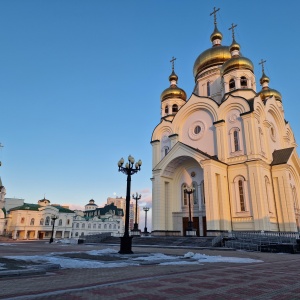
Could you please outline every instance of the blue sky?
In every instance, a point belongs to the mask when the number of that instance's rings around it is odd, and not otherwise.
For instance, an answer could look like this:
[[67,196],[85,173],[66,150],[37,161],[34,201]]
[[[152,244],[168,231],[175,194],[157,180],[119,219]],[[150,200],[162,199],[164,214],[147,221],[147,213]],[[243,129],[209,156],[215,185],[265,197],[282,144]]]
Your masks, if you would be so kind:
[[152,155],[150,141],[153,129],[160,122],[160,93],[169,86],[168,77],[171,72],[170,58],[176,56],[175,70],[179,78],[178,84],[190,96],[194,88],[193,65],[199,54],[211,46],[209,38],[213,30],[213,18],[209,16],[215,6],[220,8],[218,15],[218,28],[223,34],[223,45],[231,44],[231,33],[228,29],[232,23],[238,24],[236,31],[236,40],[241,46],[241,52],[254,63],[258,90],[261,69],[258,64],[261,58],[266,59],[265,70],[270,79],[270,86],[282,93],[286,119],[290,122],[297,141],[300,142],[299,116],[300,106],[299,93],[300,45],[297,33],[300,27],[299,9],[300,2],[290,1],[258,1],[245,2],[213,1],[128,1],[26,0],[1,0],[0,5],[0,73],[1,128],[0,142],[4,145],[0,154],[1,165],[0,174],[7,191],[7,197],[25,198],[26,202],[35,203],[45,195],[52,203],[84,205],[92,198],[100,205],[106,202],[107,197],[126,196],[126,176],[118,172],[117,163],[121,157],[127,158],[129,154],[143,161],[142,170],[132,177],[132,191],[142,193],[141,205],[151,202]]

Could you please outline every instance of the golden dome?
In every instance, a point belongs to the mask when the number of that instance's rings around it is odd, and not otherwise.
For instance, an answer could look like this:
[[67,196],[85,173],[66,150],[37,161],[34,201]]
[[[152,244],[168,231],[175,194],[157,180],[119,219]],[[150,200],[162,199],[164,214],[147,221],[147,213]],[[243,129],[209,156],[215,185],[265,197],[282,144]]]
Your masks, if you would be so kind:
[[265,100],[266,98],[274,96],[276,100],[282,101],[282,97],[281,93],[274,89],[267,88],[269,89],[263,89],[263,90],[259,92],[259,94],[262,100]]
[[185,92],[184,90],[180,88],[175,85],[171,85],[171,86],[163,91],[161,95],[161,101],[163,101],[169,98],[179,98],[185,101],[187,97]]
[[266,75],[264,74],[266,73],[263,73],[261,78],[260,79],[260,83],[261,85],[265,82],[269,83],[270,82],[270,78]]
[[216,46],[206,50],[199,55],[194,64],[193,72],[195,77],[201,72],[205,69],[211,67],[222,64],[231,58],[231,55],[228,46]]
[[177,83],[178,78],[179,77],[175,74],[174,69],[169,77],[169,81],[172,82],[170,81],[175,80]]
[[237,69],[247,69],[253,72],[254,72],[254,68],[253,64],[248,58],[242,57],[232,57],[232,58],[226,61],[223,65],[221,69],[221,71],[223,74],[224,75],[232,70]]
[[235,50],[240,51],[240,45],[233,39],[232,43],[229,48],[230,50],[230,52],[235,51]]
[[222,40],[223,36],[222,34],[218,29],[216,25],[215,26],[214,30],[210,37],[211,42],[212,42],[216,39],[218,39]]

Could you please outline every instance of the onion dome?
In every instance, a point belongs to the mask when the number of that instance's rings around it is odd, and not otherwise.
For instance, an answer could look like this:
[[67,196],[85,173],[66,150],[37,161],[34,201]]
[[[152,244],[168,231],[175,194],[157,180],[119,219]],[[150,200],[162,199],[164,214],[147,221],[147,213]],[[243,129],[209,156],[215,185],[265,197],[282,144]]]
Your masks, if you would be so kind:
[[[239,51],[238,52],[240,51],[240,46],[235,40],[234,38],[232,42],[232,43],[229,48],[231,53],[235,51]],[[233,53],[232,55],[234,56]]]
[[260,79],[260,83],[263,87],[264,83],[268,83],[267,84],[270,82],[270,78],[266,75],[265,74],[263,71],[262,77]]
[[221,65],[232,57],[231,56],[228,46],[224,46],[218,45],[220,46],[210,48],[201,53],[195,61],[193,71],[194,77],[196,77],[199,73],[208,68],[216,66]]
[[[213,32],[210,37],[211,42],[215,45],[213,46],[216,46],[220,44],[222,40],[223,36],[221,32],[218,29],[215,23],[215,27]],[[214,43],[215,40],[220,40],[218,41]]]
[[233,57],[229,60],[224,63],[221,70],[222,74],[224,75],[233,70],[238,69],[247,69],[251,71],[252,72],[254,72],[254,67],[252,62],[248,58],[238,56],[240,57]]
[[264,72],[264,67],[263,69],[263,73],[261,78],[260,79],[260,84],[262,85],[262,89],[259,93],[260,96],[262,100],[264,100],[270,97],[274,96],[276,100],[281,101],[282,101],[282,97],[281,93],[274,89],[269,88],[269,85],[270,79]]
[[173,70],[170,76],[169,75],[170,87],[164,90],[161,95],[161,101],[163,101],[170,98],[179,98],[185,101],[187,97],[185,91],[177,86],[178,77]]
[[274,89],[273,89],[267,88],[269,89],[264,89],[260,92],[259,93],[260,96],[262,100],[266,100],[264,99],[274,96],[276,100],[281,101],[282,101],[282,97],[281,93]]
[[254,66],[252,62],[248,58],[244,57],[241,56],[240,51],[240,46],[235,40],[233,34],[233,39],[232,43],[229,48],[231,55],[231,59],[228,60],[222,65],[221,72],[224,75],[233,70],[240,69],[247,69],[251,71],[252,72],[254,72]]

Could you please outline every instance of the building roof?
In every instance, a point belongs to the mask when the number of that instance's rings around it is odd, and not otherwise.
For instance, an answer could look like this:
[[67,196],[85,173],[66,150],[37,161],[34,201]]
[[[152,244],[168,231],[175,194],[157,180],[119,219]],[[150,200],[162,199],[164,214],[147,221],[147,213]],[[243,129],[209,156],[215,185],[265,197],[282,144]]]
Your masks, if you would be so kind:
[[[33,204],[25,203],[23,205],[16,207],[13,208],[8,211],[25,210],[39,211],[39,208],[45,207],[37,204]],[[58,205],[50,205],[48,206],[54,207],[58,209],[60,213],[73,213],[75,212],[71,210]]]
[[275,165],[286,164],[288,161],[294,149],[294,147],[290,147],[292,148],[288,148],[277,150],[276,149],[273,153],[273,160],[271,164],[272,166]]
[[110,204],[108,204],[101,208],[97,207],[99,208],[94,209],[96,210],[85,211],[85,213],[100,212],[95,215],[101,216],[104,216],[106,214],[111,212],[109,211],[115,211],[115,215],[121,216],[125,216],[124,215],[123,209],[119,208],[112,203]]

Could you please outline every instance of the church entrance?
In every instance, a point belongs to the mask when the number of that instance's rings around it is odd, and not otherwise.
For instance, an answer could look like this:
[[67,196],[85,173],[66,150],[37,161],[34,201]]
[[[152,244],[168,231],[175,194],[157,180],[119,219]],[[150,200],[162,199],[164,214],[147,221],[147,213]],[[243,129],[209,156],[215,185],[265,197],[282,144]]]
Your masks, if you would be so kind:
[[[199,225],[199,217],[193,217],[193,228],[196,229],[196,236],[198,237],[200,236]],[[188,227],[188,223],[189,219],[188,217],[183,217],[182,221],[183,223],[183,236],[186,236],[186,231]]]

